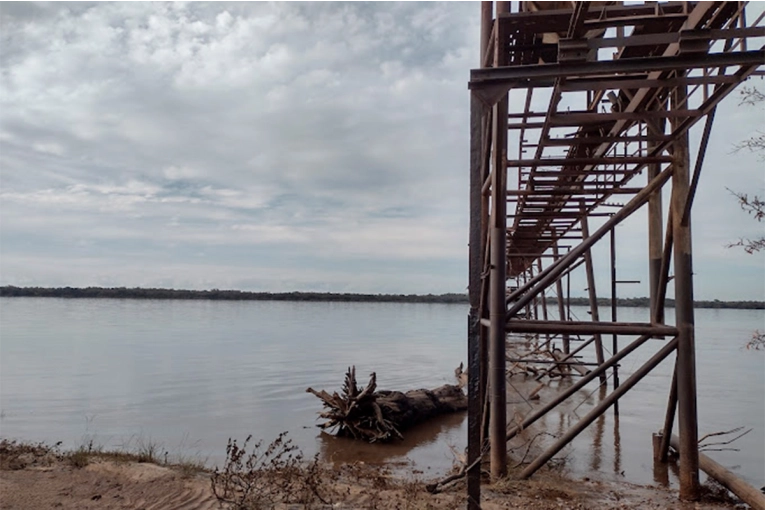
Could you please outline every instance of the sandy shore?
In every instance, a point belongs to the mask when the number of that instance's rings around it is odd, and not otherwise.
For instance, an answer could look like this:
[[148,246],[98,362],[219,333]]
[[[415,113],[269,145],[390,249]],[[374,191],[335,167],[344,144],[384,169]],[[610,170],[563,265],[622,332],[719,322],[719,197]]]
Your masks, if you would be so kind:
[[[222,508],[211,489],[210,473],[192,465],[161,466],[150,462],[137,462],[134,455],[100,453],[84,455],[63,454],[43,447],[12,445],[6,442],[0,445],[0,506],[3,510],[38,509],[86,509],[201,510]],[[680,503],[675,492],[623,483],[603,483],[587,480],[570,480],[550,473],[528,482],[505,481],[484,486],[482,508],[489,510],[505,508],[521,508],[529,510],[649,509],[710,510],[736,507],[733,503],[715,501],[709,495],[699,503]],[[326,465],[318,475],[318,480],[328,485],[321,490],[331,505],[326,505],[317,500],[302,504],[267,504],[261,508],[301,509],[306,508],[375,509],[435,509],[464,508],[464,486],[459,482],[444,493],[433,495],[425,491],[425,481],[414,472],[410,478],[396,477],[378,468],[356,465],[350,471],[339,472]]]

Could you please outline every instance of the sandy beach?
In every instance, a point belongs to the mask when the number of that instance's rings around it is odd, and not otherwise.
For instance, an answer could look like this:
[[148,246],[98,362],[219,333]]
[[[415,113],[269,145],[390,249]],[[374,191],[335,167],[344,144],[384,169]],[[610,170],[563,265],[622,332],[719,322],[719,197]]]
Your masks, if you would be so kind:
[[[161,465],[151,462],[138,462],[136,455],[116,453],[62,453],[44,446],[20,445],[6,441],[0,444],[0,505],[4,510],[41,509],[55,508],[64,510],[87,509],[199,510],[236,507],[220,503],[213,493],[210,479],[211,473],[193,464]],[[711,510],[736,508],[735,501],[719,501],[708,490],[701,502],[679,503],[676,492],[626,483],[606,483],[590,480],[573,480],[549,472],[527,482],[504,481],[484,486],[482,508],[489,510],[505,508],[522,508],[534,510],[643,509]],[[460,481],[439,494],[430,494],[425,490],[426,481],[415,472],[410,476],[393,476],[385,469],[357,464],[340,470],[324,465],[314,476],[324,503],[319,498],[303,497],[303,502],[292,502],[301,498],[296,494],[292,501],[262,501],[256,508],[302,509],[307,508],[376,509],[433,509],[464,508],[464,486]]]

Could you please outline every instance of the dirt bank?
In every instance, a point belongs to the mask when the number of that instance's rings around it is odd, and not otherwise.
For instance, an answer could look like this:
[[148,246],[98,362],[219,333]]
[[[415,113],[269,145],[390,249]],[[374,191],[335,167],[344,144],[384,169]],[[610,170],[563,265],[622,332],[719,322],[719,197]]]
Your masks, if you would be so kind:
[[[4,442],[0,444],[0,508],[5,510],[34,509],[88,509],[201,510],[222,508],[212,492],[209,473],[192,464],[162,466],[149,462],[137,462],[137,456],[117,453],[61,453],[47,447],[20,445]],[[699,503],[678,503],[675,493],[623,483],[609,484],[586,480],[571,480],[548,474],[529,482],[505,481],[484,487],[483,509],[520,508],[529,510],[576,509],[653,509],[706,510],[735,508],[734,504],[711,501],[710,497]],[[265,503],[261,508],[301,509],[306,508],[375,509],[437,509],[464,508],[464,487],[458,483],[443,494],[433,495],[426,492],[419,472],[413,471],[409,478],[393,477],[388,470],[358,464],[339,470],[323,465],[316,471],[299,475],[312,478],[311,484],[330,505],[323,504],[318,498],[303,499],[303,504],[282,503],[276,504]],[[293,485],[279,485],[284,491],[294,489]]]

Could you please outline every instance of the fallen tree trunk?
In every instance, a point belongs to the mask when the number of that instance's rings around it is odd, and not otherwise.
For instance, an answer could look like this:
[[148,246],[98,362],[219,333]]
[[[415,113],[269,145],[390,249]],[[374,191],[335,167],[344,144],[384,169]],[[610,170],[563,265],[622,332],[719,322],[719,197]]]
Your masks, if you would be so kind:
[[[765,494],[703,453],[699,453],[699,468],[737,496],[744,502],[751,506],[753,510],[765,510]],[[674,449],[679,452],[679,439],[677,435],[672,435],[670,441],[670,446]]]
[[356,383],[355,366],[347,370],[341,396],[336,391],[331,395],[323,390],[317,391],[309,387],[306,391],[321,399],[326,410],[319,415],[327,421],[318,425],[321,429],[336,429],[336,435],[371,441],[388,441],[394,438],[403,438],[401,431],[441,414],[465,410],[467,406],[467,397],[459,386],[446,385],[430,390],[424,389],[412,390],[405,393],[397,391],[376,391],[376,374],[372,373],[368,384],[362,391]]
[[[569,366],[575,370],[583,376],[588,375],[591,371],[582,365],[575,363],[570,363],[567,365],[559,365],[558,364],[559,368]],[[551,351],[551,354],[556,361],[562,362],[568,358],[562,350],[556,348]]]

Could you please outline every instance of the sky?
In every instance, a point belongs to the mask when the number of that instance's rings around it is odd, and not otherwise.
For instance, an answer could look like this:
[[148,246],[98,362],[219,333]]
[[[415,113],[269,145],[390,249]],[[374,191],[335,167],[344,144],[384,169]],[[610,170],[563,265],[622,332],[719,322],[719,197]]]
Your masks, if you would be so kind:
[[[467,282],[469,95],[469,70],[478,64],[479,8],[475,3],[298,4],[294,3],[94,3],[2,3],[0,15],[0,284],[26,286],[127,286],[270,291],[312,291],[398,293],[465,292]],[[725,247],[726,243],[763,234],[763,227],[740,210],[726,187],[755,194],[765,189],[764,162],[754,154],[732,153],[732,145],[759,129],[765,131],[765,109],[740,106],[732,96],[719,107],[694,212],[694,267],[698,299],[765,299],[765,256]],[[619,278],[647,280],[645,210],[619,226]],[[624,296],[648,295],[644,284],[619,289]],[[598,285],[607,293],[608,266],[599,266]],[[583,279],[575,275],[571,295],[585,295]],[[595,249],[596,261],[602,261],[608,244]]]

